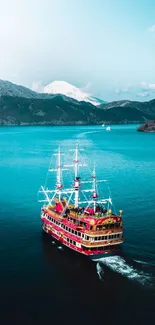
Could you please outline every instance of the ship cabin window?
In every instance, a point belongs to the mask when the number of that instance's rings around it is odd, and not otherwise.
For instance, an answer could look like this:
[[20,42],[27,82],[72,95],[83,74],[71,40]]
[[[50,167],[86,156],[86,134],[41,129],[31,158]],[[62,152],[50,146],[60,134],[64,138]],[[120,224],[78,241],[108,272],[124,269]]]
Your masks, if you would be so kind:
[[80,226],[81,226],[85,228],[86,228],[86,225],[88,225],[84,222],[80,221]]
[[75,231],[75,235],[77,235],[77,231]]
[[90,226],[90,230],[93,230],[93,226]]
[[69,238],[67,238],[67,242],[69,242]]
[[89,240],[89,236],[86,235],[85,238],[87,240]]
[[120,223],[118,222],[114,225],[118,228],[120,227]]
[[113,234],[115,235],[103,236],[96,237],[94,238],[95,240],[96,241],[106,240],[109,239],[107,240],[112,239],[116,239],[121,237],[121,235],[119,234]]
[[73,241],[73,245],[76,245],[76,243],[77,242]]
[[78,236],[82,237],[81,236],[81,233],[79,232],[78,231]]

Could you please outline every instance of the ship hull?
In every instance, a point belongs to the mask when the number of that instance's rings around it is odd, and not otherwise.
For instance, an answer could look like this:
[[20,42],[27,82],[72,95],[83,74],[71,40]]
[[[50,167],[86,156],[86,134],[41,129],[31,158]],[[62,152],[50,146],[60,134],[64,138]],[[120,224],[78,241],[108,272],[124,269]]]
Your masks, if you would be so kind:
[[90,255],[89,258],[94,261],[99,259],[113,256],[117,254],[117,250],[114,252],[106,253],[94,255]]
[[75,252],[81,254],[79,255],[84,255],[94,261],[99,259],[108,257],[112,256],[117,255],[119,250],[120,246],[115,249],[112,250],[108,252],[93,254],[82,252],[75,247],[74,249],[74,247],[70,247],[65,243],[61,240],[54,234],[50,231],[49,231],[43,226],[42,228],[44,232],[48,235],[58,243],[62,246],[63,246],[69,249],[74,251]]

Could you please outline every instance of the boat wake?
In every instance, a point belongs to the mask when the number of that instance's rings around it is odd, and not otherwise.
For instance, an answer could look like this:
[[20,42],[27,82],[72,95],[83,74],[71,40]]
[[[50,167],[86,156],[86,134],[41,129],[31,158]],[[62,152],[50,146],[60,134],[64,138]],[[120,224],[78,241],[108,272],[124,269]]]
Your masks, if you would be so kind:
[[62,246],[58,246],[59,251],[60,250],[63,250],[63,247]]
[[97,133],[101,131],[99,130],[92,130],[94,131],[89,131],[83,132],[77,135],[78,138],[82,138],[86,136],[88,134]]
[[144,261],[138,260],[135,259],[134,261],[139,264],[145,265],[149,265],[154,266],[154,265]]
[[137,281],[142,284],[149,283],[151,279],[150,275],[147,273],[145,273],[136,269],[132,266],[128,264],[127,263],[122,257],[118,256],[115,256],[111,257],[107,257],[99,259],[96,261],[98,262],[96,266],[98,275],[100,279],[103,279],[104,273],[103,265],[107,266],[115,272],[122,274],[123,276],[128,278],[128,279]]
[[100,280],[102,280],[104,276],[104,271],[100,264],[98,262],[96,265],[97,272]]

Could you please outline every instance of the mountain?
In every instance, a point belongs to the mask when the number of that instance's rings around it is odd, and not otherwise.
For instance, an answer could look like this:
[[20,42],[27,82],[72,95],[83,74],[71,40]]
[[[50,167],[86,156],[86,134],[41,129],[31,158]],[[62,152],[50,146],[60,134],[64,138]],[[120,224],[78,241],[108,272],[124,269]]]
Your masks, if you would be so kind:
[[51,98],[47,98],[43,99],[37,98],[30,98],[7,96],[0,96],[0,125],[94,125],[106,123],[106,124],[141,123],[145,120],[150,118],[155,119],[155,104],[154,107],[154,115],[151,115],[140,110],[133,106],[131,109],[127,109],[123,106],[114,107],[107,109],[100,108],[95,106],[90,103],[86,102],[80,102],[62,95],[55,95]]
[[2,96],[0,98],[0,124],[3,125],[63,125],[86,124],[100,124],[100,115],[99,113],[103,111],[97,108],[89,103],[83,102],[79,102],[70,98],[60,95],[56,95],[49,99],[27,98],[20,97]]
[[88,102],[96,106],[102,104],[100,103],[105,103],[104,101],[95,97],[89,96],[86,92],[81,89],[74,86],[64,81],[54,81],[46,86],[44,89],[44,93],[49,94],[62,94],[66,96],[74,99],[78,101],[83,101]]
[[[40,94],[25,87],[16,85],[7,81],[0,80],[0,125],[68,125],[93,124],[91,125],[100,124],[113,124],[136,123],[142,123],[151,120],[155,120],[155,100],[147,102],[125,101],[116,101],[114,102],[101,104],[97,106],[94,105],[88,101],[88,97],[82,100],[82,97],[78,97],[78,100],[61,94],[55,94],[56,90],[46,89],[53,94],[45,94],[47,93]],[[81,93],[75,91],[74,95],[79,96]],[[65,92],[69,95],[73,95],[73,93]],[[73,91],[69,84],[69,89]]]
[[146,102],[141,102],[125,100],[120,100],[122,101],[116,101],[109,103],[105,104],[101,104],[99,107],[102,109],[107,110],[115,109],[127,112],[127,111],[131,111],[130,112],[134,109],[135,109],[150,115],[151,116],[155,114],[155,100],[153,100]]
[[99,105],[106,103],[106,102],[101,99],[94,97],[89,96],[88,94],[79,88],[77,88],[66,82],[62,81],[55,81],[43,88],[43,93],[37,92],[30,89],[26,87],[12,83],[13,82],[5,81],[0,79],[0,96],[11,96],[18,97],[31,98],[48,99],[53,98],[54,95],[60,94],[78,101],[82,101],[89,102],[96,106]]
[[40,94],[37,93],[30,89],[20,85],[17,85],[11,82],[2,80],[0,78],[0,96],[12,96],[28,98],[36,98],[40,97]]
[[1,80],[0,78],[0,97],[3,96],[21,97],[28,98],[37,98],[42,99],[47,98],[51,98],[54,96],[52,95],[45,94],[43,93],[39,93],[28,88],[20,85],[15,84],[9,81]]

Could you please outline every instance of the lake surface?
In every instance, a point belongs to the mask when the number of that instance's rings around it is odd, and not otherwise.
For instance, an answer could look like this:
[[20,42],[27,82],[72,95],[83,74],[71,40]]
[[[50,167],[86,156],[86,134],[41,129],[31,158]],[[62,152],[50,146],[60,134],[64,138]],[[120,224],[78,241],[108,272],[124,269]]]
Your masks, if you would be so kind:
[[[51,324],[55,323],[84,324],[144,324],[149,321],[153,322],[155,315],[155,149],[155,134],[137,133],[135,124],[125,126],[113,126],[110,133],[99,126],[63,127],[0,127],[0,251],[1,311],[0,324]],[[94,262],[67,249],[62,248],[46,235],[42,233],[40,215],[40,205],[37,201],[37,193],[40,186],[44,184],[51,156],[60,144],[63,152],[74,147],[77,140],[87,155],[87,159],[92,167],[95,159],[99,176],[108,180],[116,212],[123,208],[123,213],[125,232],[125,241],[120,255],[99,260]],[[54,179],[50,179],[52,186]]]

